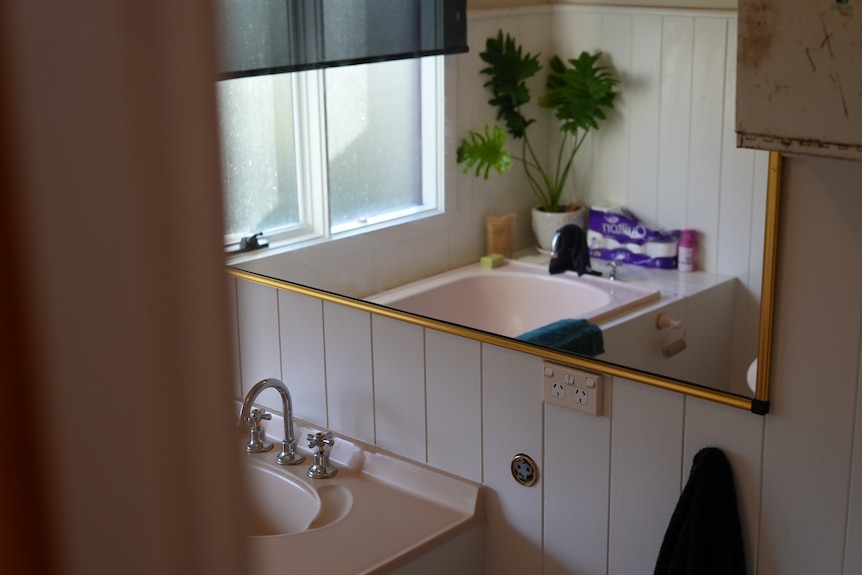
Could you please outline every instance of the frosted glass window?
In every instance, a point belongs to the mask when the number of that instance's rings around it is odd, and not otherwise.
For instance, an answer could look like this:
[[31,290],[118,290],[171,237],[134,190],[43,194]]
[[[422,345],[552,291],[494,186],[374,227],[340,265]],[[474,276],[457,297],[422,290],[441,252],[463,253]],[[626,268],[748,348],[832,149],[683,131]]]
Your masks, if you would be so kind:
[[363,223],[380,214],[422,205],[421,99],[417,97],[421,89],[420,60],[401,60],[390,62],[330,69],[325,72],[325,84],[331,225],[336,226],[349,222]]
[[323,239],[401,223],[436,213],[442,208],[442,152],[437,148],[443,129],[442,96],[442,59],[422,58],[343,67],[318,71],[240,78],[217,82],[225,209],[225,240],[230,250],[243,237],[262,232],[271,245]]
[[217,83],[224,187],[225,233],[229,242],[238,240],[241,236],[265,230],[269,233],[288,228],[299,223],[296,162],[291,77],[285,74],[235,79]]

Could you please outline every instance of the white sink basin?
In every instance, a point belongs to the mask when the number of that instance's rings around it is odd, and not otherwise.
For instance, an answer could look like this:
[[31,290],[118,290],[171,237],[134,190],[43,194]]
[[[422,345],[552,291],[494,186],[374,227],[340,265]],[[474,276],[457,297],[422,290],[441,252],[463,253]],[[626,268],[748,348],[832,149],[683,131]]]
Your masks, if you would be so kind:
[[248,461],[242,465],[249,506],[248,521],[249,536],[281,535],[296,533],[307,529],[320,510],[322,501],[315,491],[292,476],[281,473],[264,465],[262,461]]
[[[280,466],[275,463],[276,451],[241,455],[248,504],[247,539],[249,554],[249,572],[259,575],[283,575],[287,564],[291,573],[325,572],[329,575],[352,575],[387,572],[424,554],[443,543],[481,524],[484,518],[478,485],[442,474],[421,464],[413,463],[366,445],[339,437],[329,453],[339,473],[330,479],[311,479],[305,474],[311,464],[311,453],[305,450],[306,461],[296,466]],[[297,422],[296,435],[303,438],[313,430]],[[281,417],[274,413],[270,429],[281,429]]]

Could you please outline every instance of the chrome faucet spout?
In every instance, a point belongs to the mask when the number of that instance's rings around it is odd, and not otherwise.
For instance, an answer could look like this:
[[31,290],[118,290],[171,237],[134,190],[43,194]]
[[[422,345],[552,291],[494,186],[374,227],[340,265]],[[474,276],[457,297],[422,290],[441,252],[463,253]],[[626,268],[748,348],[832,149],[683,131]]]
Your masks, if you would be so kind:
[[254,423],[254,417],[252,413],[252,405],[261,392],[270,388],[275,389],[281,397],[283,406],[284,436],[282,443],[282,450],[276,458],[277,463],[283,465],[294,465],[303,462],[306,456],[296,453],[296,440],[294,434],[293,409],[292,400],[287,386],[279,380],[274,378],[269,378],[260,381],[251,388],[244,399],[239,418],[239,426],[246,429],[251,428]]

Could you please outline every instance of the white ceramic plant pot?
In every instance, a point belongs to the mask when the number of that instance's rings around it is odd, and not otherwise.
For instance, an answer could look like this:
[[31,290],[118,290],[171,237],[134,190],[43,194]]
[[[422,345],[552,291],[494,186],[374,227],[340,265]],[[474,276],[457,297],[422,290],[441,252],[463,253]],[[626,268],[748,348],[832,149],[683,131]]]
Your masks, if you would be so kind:
[[532,209],[532,225],[539,249],[547,252],[551,251],[553,237],[558,229],[567,224],[573,223],[579,225],[585,232],[587,229],[587,219],[588,209],[582,205],[573,210],[558,212],[546,212],[542,210],[537,206]]

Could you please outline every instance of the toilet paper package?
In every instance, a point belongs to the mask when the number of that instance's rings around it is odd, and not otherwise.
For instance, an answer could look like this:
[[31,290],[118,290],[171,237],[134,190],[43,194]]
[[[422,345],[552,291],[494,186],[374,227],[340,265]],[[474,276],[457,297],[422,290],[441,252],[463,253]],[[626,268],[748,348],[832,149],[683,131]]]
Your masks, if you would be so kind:
[[590,210],[587,240],[590,256],[601,259],[618,261],[639,266],[667,269],[675,269],[677,265],[678,246],[681,232],[677,230],[669,231],[658,231],[649,229],[629,211],[623,208],[612,206],[592,206]]

